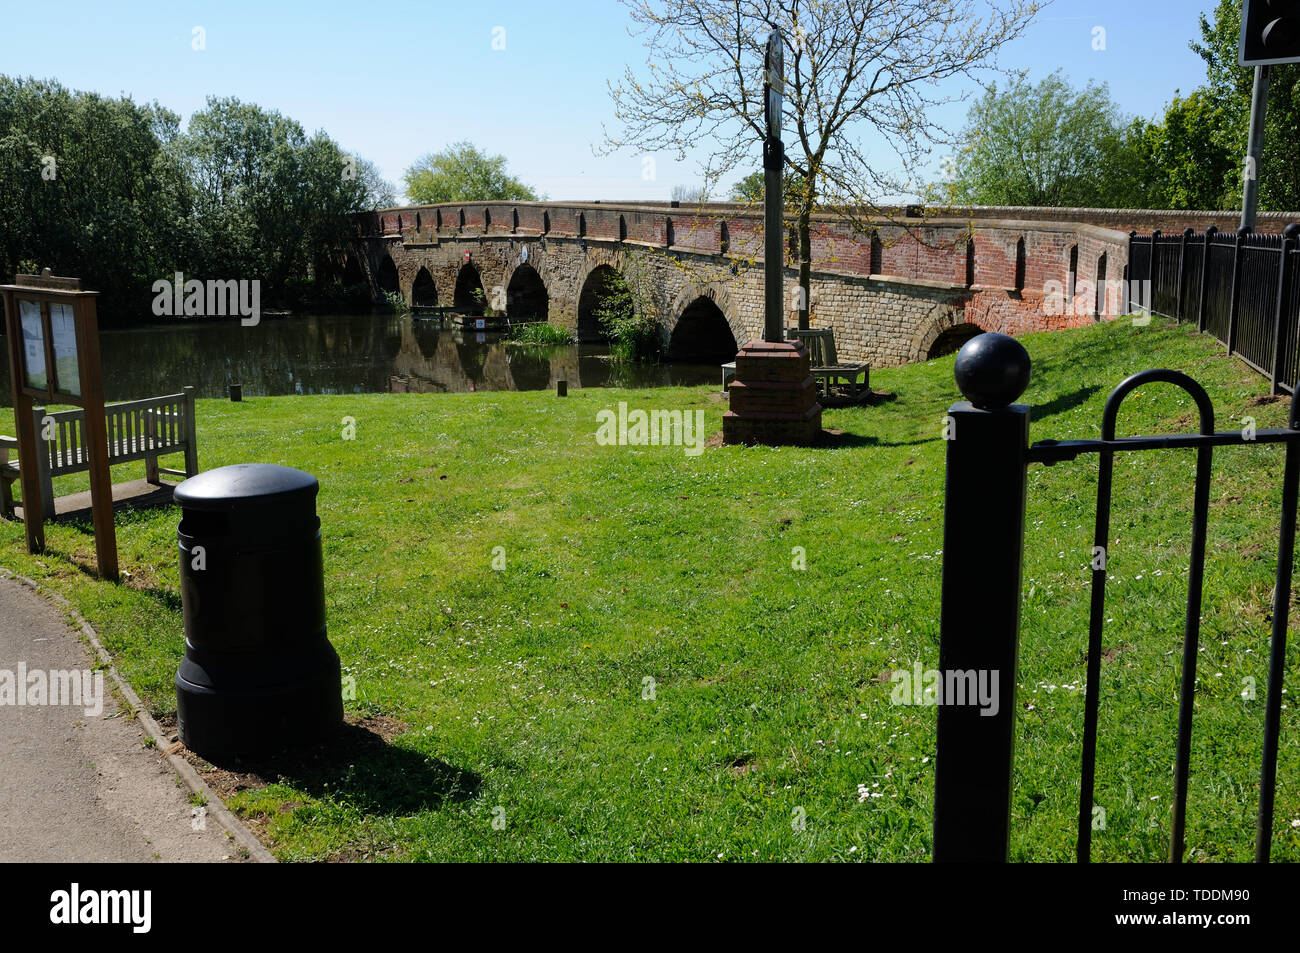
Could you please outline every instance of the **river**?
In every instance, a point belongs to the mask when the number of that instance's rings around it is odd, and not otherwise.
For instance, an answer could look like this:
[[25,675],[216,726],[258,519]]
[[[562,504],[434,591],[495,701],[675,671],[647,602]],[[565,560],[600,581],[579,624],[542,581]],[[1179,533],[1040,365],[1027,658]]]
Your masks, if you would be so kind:
[[[100,332],[106,401],[116,402],[178,392],[184,385],[194,385],[199,398],[224,398],[231,383],[240,383],[245,396],[360,393],[451,392],[551,389],[557,379],[567,380],[569,388],[618,386],[643,387],[720,383],[720,369],[714,364],[613,365],[603,346],[581,345],[542,348],[508,345],[503,334],[443,329],[435,322],[404,315],[299,315],[263,318],[259,324],[247,328],[236,322],[169,322]],[[7,360],[0,364],[0,406],[12,406]]]

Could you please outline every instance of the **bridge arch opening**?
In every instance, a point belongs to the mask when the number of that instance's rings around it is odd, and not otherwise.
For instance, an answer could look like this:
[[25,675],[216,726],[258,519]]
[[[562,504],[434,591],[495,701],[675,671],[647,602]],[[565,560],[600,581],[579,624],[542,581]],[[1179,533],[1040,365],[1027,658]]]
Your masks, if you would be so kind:
[[530,264],[521,264],[513,273],[508,286],[506,295],[507,317],[513,321],[547,321],[549,314],[549,296],[545,284],[535,269]]
[[723,312],[711,298],[702,295],[693,300],[684,310],[673,328],[668,347],[667,360],[695,363],[722,363],[735,360],[739,347]]
[[376,276],[376,280],[379,288],[382,292],[398,292],[400,289],[397,269],[391,257],[385,255],[379,265]]
[[473,264],[466,262],[458,272],[454,294],[453,305],[459,312],[475,315],[483,315],[486,305],[486,296],[479,272]]
[[412,307],[436,307],[438,303],[438,297],[435,282],[427,268],[421,267],[415,278],[412,288]]
[[983,329],[972,323],[963,323],[947,329],[939,334],[931,346],[925,360],[931,360],[955,353],[968,341],[979,334],[984,333]]
[[630,318],[635,310],[625,281],[621,273],[611,266],[602,265],[592,270],[585,281],[579,297],[578,314],[578,340],[583,343],[608,343],[609,337],[602,322],[602,316],[609,315],[618,318]]

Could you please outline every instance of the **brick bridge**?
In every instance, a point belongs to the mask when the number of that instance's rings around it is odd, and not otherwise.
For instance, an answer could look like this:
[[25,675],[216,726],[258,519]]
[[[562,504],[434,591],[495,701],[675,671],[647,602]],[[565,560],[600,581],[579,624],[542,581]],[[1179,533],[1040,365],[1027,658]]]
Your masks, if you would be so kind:
[[[752,206],[711,203],[705,206],[637,203],[522,203],[488,202],[395,208],[357,216],[354,250],[340,266],[345,281],[367,280],[375,291],[398,291],[412,304],[474,309],[479,302],[516,317],[540,315],[590,341],[602,339],[595,313],[615,272],[623,273],[635,259],[651,290],[652,305],[670,359],[705,361],[734,357],[738,345],[761,335],[763,324],[762,215]],[[1066,209],[928,209],[923,217],[892,208],[863,234],[828,216],[816,217],[812,230],[811,325],[834,328],[840,359],[887,366],[938,357],[980,329],[1011,333],[1076,326],[1118,314],[1123,304],[1116,286],[1126,277],[1128,228],[1174,230],[1232,221],[1232,214]],[[792,264],[786,268],[789,306],[794,307],[797,273]],[[1276,223],[1261,215],[1260,231]]]

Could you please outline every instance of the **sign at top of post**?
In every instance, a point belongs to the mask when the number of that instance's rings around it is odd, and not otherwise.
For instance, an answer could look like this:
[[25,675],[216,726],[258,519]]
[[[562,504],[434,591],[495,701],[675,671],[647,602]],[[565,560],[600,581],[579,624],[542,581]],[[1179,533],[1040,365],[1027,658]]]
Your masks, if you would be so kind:
[[782,32],[779,27],[773,30],[767,40],[764,65],[765,115],[767,134],[770,138],[781,139],[781,116],[783,104],[784,82],[784,60]]

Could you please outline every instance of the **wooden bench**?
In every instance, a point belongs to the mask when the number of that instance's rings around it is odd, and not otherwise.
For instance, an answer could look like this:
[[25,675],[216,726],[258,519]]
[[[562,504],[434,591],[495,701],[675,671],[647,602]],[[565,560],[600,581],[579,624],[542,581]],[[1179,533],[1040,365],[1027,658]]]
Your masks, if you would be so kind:
[[[793,329],[788,332],[792,339],[802,340],[809,353],[811,372],[822,396],[844,396],[854,399],[869,393],[869,364],[840,364],[837,359],[833,330],[828,328],[801,330]],[[843,394],[833,393],[843,389]]]
[[[110,466],[135,461],[145,460],[147,482],[161,486],[160,474],[186,478],[197,475],[198,469],[193,387],[186,386],[181,393],[105,406],[105,412]],[[44,407],[33,408],[33,423],[40,442],[35,463],[42,492],[42,509],[46,519],[53,519],[56,514],[52,478],[89,470],[83,410],[76,409],[47,414]],[[10,460],[10,450],[17,450],[16,438],[0,436],[0,509],[7,518],[14,515],[12,484],[20,478],[19,460]],[[174,453],[184,453],[185,467],[183,471],[159,467],[157,458]]]

